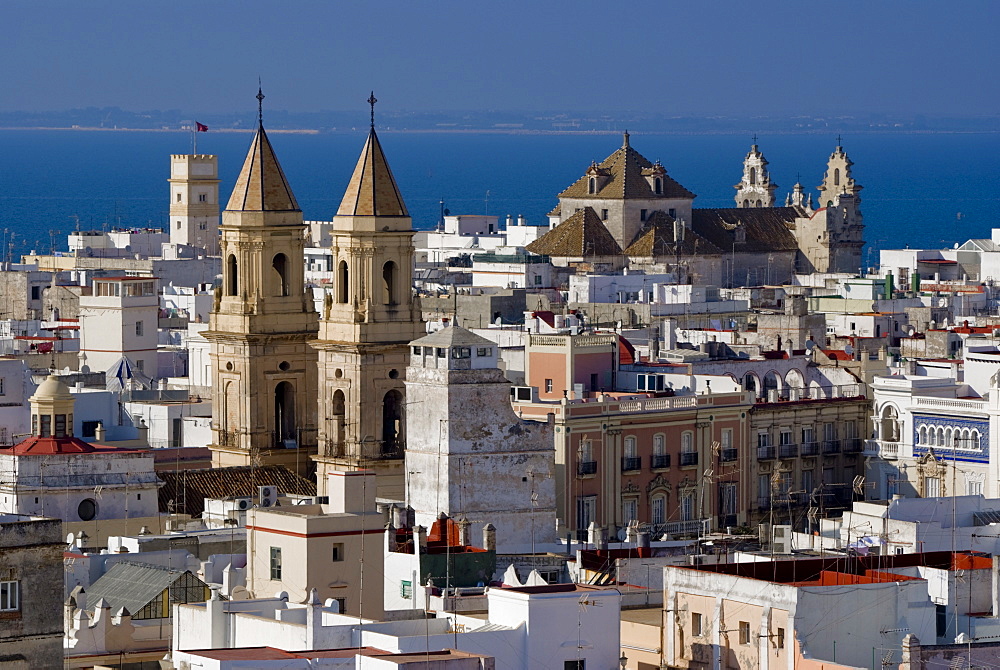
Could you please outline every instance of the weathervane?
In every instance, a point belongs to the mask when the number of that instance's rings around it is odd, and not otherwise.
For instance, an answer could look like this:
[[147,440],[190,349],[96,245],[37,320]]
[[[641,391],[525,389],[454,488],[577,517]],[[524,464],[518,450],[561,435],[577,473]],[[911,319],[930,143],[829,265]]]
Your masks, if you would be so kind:
[[258,93],[256,97],[258,101],[258,115],[259,125],[262,125],[262,102],[265,97],[262,91],[260,77],[259,79],[259,84]]
[[371,126],[374,130],[374,107],[377,102],[377,100],[374,95],[374,92],[372,91],[368,100],[367,101],[371,108]]

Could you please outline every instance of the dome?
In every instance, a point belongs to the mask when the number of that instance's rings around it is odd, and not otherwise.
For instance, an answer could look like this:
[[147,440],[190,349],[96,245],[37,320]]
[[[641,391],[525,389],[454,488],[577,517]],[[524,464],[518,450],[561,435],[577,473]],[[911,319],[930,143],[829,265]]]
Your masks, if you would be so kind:
[[73,397],[68,386],[64,383],[55,375],[49,375],[36,390],[30,401],[47,400],[72,400]]

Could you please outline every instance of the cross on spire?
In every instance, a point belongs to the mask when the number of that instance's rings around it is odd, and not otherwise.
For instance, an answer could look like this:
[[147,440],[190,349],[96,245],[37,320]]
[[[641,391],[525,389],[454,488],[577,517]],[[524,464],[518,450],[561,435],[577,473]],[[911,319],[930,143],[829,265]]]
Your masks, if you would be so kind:
[[256,97],[258,101],[258,122],[262,127],[262,102],[265,97],[262,92],[261,83],[259,77],[259,84],[258,93]]
[[752,142],[756,147],[757,143],[758,137],[756,133],[754,133],[752,137]]
[[377,101],[372,90],[370,96],[367,101],[371,108],[371,126],[374,130],[374,107]]
[[842,138],[840,134],[838,134],[837,139],[838,147],[842,146]]

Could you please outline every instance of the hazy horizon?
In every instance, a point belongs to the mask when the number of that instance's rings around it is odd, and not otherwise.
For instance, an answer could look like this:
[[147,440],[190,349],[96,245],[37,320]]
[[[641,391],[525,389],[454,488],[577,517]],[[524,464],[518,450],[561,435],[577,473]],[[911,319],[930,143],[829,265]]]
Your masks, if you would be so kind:
[[374,89],[382,112],[414,113],[439,111],[522,112],[536,110],[644,110],[686,117],[744,114],[989,116],[995,114],[1000,97],[991,77],[1000,50],[992,34],[1000,16],[1000,3],[966,0],[947,6],[926,0],[844,1],[831,10],[786,0],[763,2],[666,3],[643,0],[613,6],[593,0],[539,3],[520,0],[494,5],[447,0],[431,5],[401,1],[274,4],[260,0],[139,4],[117,0],[94,5],[58,0],[35,2],[13,0],[4,6],[10,35],[0,48],[6,66],[0,74],[0,111],[36,112],[111,106],[130,111],[184,109],[191,114],[229,114],[255,110],[258,75],[263,82],[266,109],[294,113],[365,111],[368,92]]

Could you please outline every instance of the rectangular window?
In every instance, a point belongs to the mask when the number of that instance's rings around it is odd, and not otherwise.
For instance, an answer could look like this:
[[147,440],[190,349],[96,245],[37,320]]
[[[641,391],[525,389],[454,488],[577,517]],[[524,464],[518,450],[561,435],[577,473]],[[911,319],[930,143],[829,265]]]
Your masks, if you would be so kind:
[[792,434],[790,430],[781,429],[783,430],[779,434],[779,445],[792,445]]
[[636,458],[637,452],[637,444],[635,436],[627,436],[624,441],[624,458]]
[[570,660],[564,662],[564,666],[563,670],[585,670],[585,660]]
[[545,379],[544,385],[546,394],[547,393],[551,393],[553,390],[553,380],[551,379]]
[[681,446],[681,453],[690,453],[694,451],[693,438],[693,433],[689,432],[682,433]]
[[814,442],[814,429],[811,427],[803,427],[801,430],[802,439],[802,443],[806,444]]
[[758,447],[763,447],[770,446],[770,435],[766,432],[759,432],[758,435]]
[[740,621],[738,626],[739,636],[739,643],[745,645],[750,644],[750,622]]
[[19,611],[19,581],[2,581],[0,584],[0,611]]
[[599,380],[598,382],[599,376],[597,373],[591,373],[590,378],[590,390],[595,392],[599,390],[598,388]]
[[776,648],[780,650],[785,648],[785,629],[780,626],[777,630],[775,637],[775,644]]
[[808,495],[812,493],[814,486],[814,475],[812,470],[802,470],[802,488],[804,492]]
[[471,347],[454,347],[452,350],[452,359],[466,359],[471,357]]
[[331,560],[335,562],[345,561],[344,554],[344,543],[335,543],[332,548],[332,555]]
[[938,477],[924,477],[924,497],[941,497],[940,479]]
[[4,378],[0,378],[0,396],[5,395],[5,391]]
[[653,455],[658,456],[662,456],[665,452],[665,439],[663,435],[658,434],[654,436],[653,441]]
[[422,348],[419,346],[414,346],[413,345],[412,350],[413,355],[417,356],[421,356]]
[[601,212],[601,217],[603,221],[607,221],[608,219],[608,209],[602,209]]
[[96,437],[96,429],[98,425],[99,421],[83,421],[81,429],[81,438],[92,438]]
[[690,521],[694,519],[694,493],[688,492],[683,494],[681,501],[681,521]]
[[669,208],[668,211],[668,215],[672,218],[676,219],[676,209],[674,208]]
[[66,437],[66,414],[56,414],[55,417],[55,437]]
[[983,495],[983,482],[979,481],[975,481],[969,480],[967,483],[967,495]]
[[31,300],[38,300],[40,297],[40,286],[31,286]]
[[738,511],[737,482],[724,482],[719,484],[720,508],[720,514],[727,516],[735,515]]
[[763,500],[770,499],[770,479],[768,475],[758,475],[758,496]]
[[144,329],[143,326],[143,321],[137,321],[135,325],[135,334],[139,337],[143,336]]
[[697,637],[703,635],[703,617],[701,613],[694,612],[696,613],[692,613],[692,635]]
[[207,202],[207,195],[205,194],[199,194],[199,202]]
[[492,356],[492,347],[478,347],[477,350],[477,355],[480,357],[485,357]]
[[723,429],[721,435],[721,449],[728,449],[732,448],[733,429]]
[[641,221],[645,221],[647,217],[647,210],[645,209],[641,209],[640,212],[640,219]]
[[180,203],[181,201],[182,203],[182,194],[178,193],[176,195],[176,202]]
[[945,605],[935,604],[936,614],[936,636],[939,638],[944,638],[947,634],[947,609]]
[[436,350],[436,354],[438,358],[446,358],[447,354],[447,349],[443,348],[437,348]]
[[40,419],[41,421],[41,425],[39,435],[41,437],[51,437],[51,415],[41,415]]
[[341,614],[347,614],[346,602],[346,598],[334,598],[338,606],[338,612]]
[[659,525],[665,523],[665,499],[663,496],[659,496],[652,499],[651,510],[651,522],[655,525]]
[[540,286],[542,283],[542,277],[539,275],[535,275],[534,278],[534,284]]
[[401,581],[400,596],[405,599],[412,599],[412,581],[405,580]]
[[634,499],[631,499],[623,501],[623,523],[627,526],[632,521],[637,520],[638,516],[637,509],[638,511],[638,501]]
[[577,529],[585,532],[591,523],[596,521],[596,496],[584,496],[577,498]]
[[832,441],[836,440],[836,424],[832,423],[824,423],[824,439],[827,441]]
[[281,547],[270,547],[270,580],[280,580],[282,575],[281,566]]

